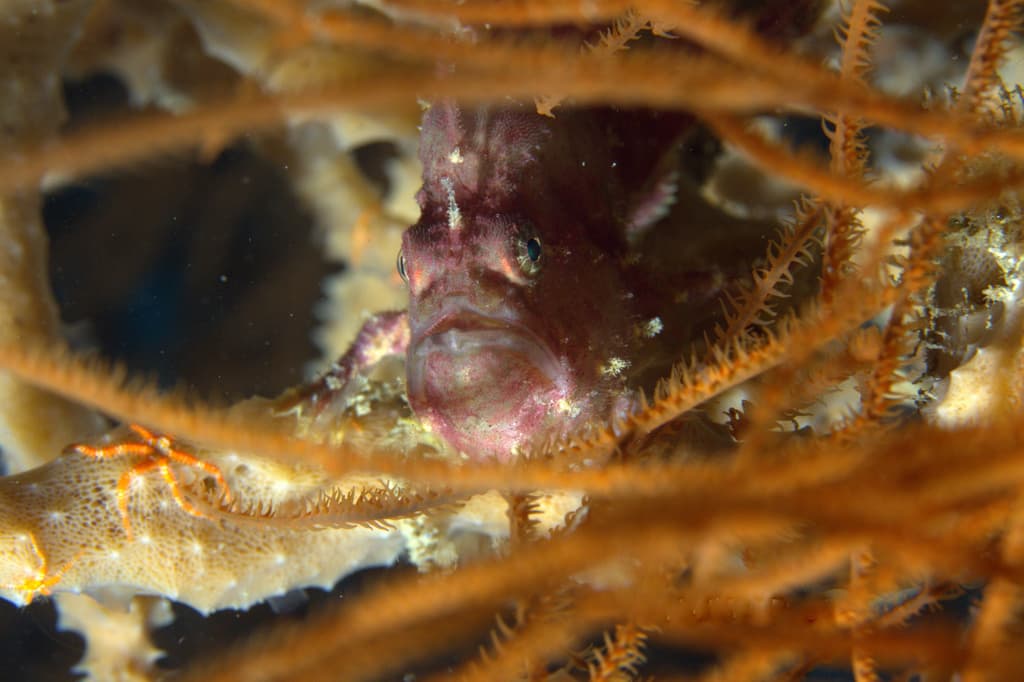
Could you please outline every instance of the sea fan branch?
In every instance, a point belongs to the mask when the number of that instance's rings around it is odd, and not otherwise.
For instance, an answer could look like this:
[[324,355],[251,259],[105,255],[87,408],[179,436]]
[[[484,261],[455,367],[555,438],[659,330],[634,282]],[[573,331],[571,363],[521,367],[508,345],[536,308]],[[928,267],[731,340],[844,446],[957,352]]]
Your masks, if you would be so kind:
[[228,503],[222,497],[213,502],[201,501],[199,507],[212,518],[224,519],[236,525],[253,524],[263,527],[276,527],[290,530],[363,527],[385,530],[393,529],[395,521],[412,516],[438,513],[444,510],[451,511],[463,500],[446,491],[415,492],[406,490],[393,483],[381,482],[376,485],[356,485],[347,490],[324,491],[311,498],[291,500],[282,504],[275,505],[271,502],[250,497]]
[[997,71],[1008,50],[1011,36],[1019,27],[1023,17],[1021,3],[1017,0],[990,0],[984,22],[975,44],[967,71],[965,82],[958,105],[961,110],[996,117],[998,110],[997,102],[992,99],[1002,84]]
[[723,115],[706,115],[710,125],[720,136],[759,164],[806,188],[820,200],[840,205],[884,206],[903,211],[912,211],[921,206],[927,206],[935,212],[953,213],[1019,186],[1024,180],[1024,171],[1017,169],[1000,176],[973,179],[968,183],[950,185],[943,182],[934,182],[924,186],[907,190],[890,189],[865,183],[862,179],[832,174],[812,158],[792,152],[779,144],[770,142],[755,132],[749,131],[742,117]]
[[[655,29],[650,21],[640,15],[634,8],[630,8],[621,16],[615,19],[609,28],[601,32],[596,41],[584,43],[581,52],[596,58],[607,58],[617,52],[628,49],[628,44],[638,38],[641,31],[650,29],[658,35],[659,29]],[[549,95],[536,98],[535,102],[538,115],[553,116],[553,110],[564,100],[564,96]],[[660,29],[660,33],[664,36],[664,30]]]
[[593,651],[593,661],[588,664],[589,682],[624,682],[634,679],[638,672],[638,667],[646,661],[643,651],[647,638],[647,633],[632,622],[615,626],[614,636],[605,632],[603,648]]
[[[578,58],[561,46],[528,49],[494,39],[486,45],[451,47],[429,44],[429,49],[463,50],[461,60],[452,54],[452,62],[465,62],[471,67],[445,78],[416,73],[373,73],[342,89],[259,97],[249,96],[174,117],[142,117],[131,122],[88,130],[60,143],[48,142],[45,148],[24,148],[9,157],[0,171],[0,190],[36,183],[47,172],[76,175],[119,166],[161,152],[197,144],[213,136],[228,139],[243,131],[256,131],[277,125],[288,115],[327,115],[341,108],[373,108],[400,101],[412,90],[477,102],[499,96],[529,97],[544,91],[561,91],[581,103],[600,101],[679,106],[710,112],[717,110],[754,111],[778,107],[834,110],[920,134],[944,136],[966,152],[975,153],[997,145],[1010,156],[1024,157],[1024,137],[1003,131],[981,130],[965,116],[932,112],[836,80],[802,60],[799,71],[813,71],[809,79],[794,78],[793,64],[769,62],[779,80],[767,79],[710,57],[651,51],[598,62]],[[523,65],[522,72],[480,70],[480,55],[501,55],[504,60]],[[404,44],[404,34],[395,36],[397,45]],[[690,16],[681,9],[680,21]],[[846,198],[857,198],[848,190]]]
[[[845,203],[834,203],[826,209],[827,227],[822,266],[822,289],[824,301],[829,302],[839,280],[849,274],[853,254],[864,232],[857,211]],[[837,33],[842,46],[840,74],[844,79],[866,85],[866,76],[871,66],[869,50],[877,38],[880,23],[877,15],[886,8],[875,0],[857,0]],[[864,123],[862,119],[845,113],[825,116],[823,127],[830,142],[831,171],[838,176],[864,180],[868,154],[863,131]]]
[[811,202],[800,201],[794,220],[782,230],[780,240],[769,245],[766,265],[753,272],[751,285],[735,297],[730,298],[728,304],[732,309],[726,316],[726,326],[717,328],[715,346],[733,343],[750,325],[767,326],[774,321],[775,313],[771,306],[770,299],[784,297],[785,293],[779,287],[793,283],[793,269],[798,265],[807,265],[814,259],[809,247],[814,243],[814,234],[820,224],[821,208]]

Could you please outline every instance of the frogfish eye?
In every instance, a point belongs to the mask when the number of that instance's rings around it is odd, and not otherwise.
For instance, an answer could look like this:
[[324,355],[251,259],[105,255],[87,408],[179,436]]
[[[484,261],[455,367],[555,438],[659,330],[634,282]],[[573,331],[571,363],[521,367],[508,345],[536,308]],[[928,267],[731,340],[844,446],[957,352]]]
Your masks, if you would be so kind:
[[408,283],[408,275],[406,269],[406,260],[403,251],[400,249],[397,256],[396,263],[396,269],[403,282]]
[[528,275],[534,275],[541,269],[542,247],[540,240],[535,237],[519,241],[518,257],[517,259],[522,270]]
[[541,244],[536,238],[532,238],[527,242],[526,247],[527,255],[530,260],[535,263],[539,261],[541,254]]

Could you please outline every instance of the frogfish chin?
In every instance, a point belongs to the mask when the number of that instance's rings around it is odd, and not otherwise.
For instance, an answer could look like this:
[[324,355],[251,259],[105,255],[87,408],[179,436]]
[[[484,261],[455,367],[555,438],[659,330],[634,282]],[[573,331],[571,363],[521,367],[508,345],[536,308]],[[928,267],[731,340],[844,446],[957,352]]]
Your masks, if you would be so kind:
[[408,355],[407,380],[410,405],[422,421],[451,445],[474,459],[493,459],[508,461],[549,433],[556,420],[559,404],[564,404],[570,389],[567,372],[561,367],[558,358],[540,341],[527,332],[513,327],[469,327],[453,325],[412,341]]

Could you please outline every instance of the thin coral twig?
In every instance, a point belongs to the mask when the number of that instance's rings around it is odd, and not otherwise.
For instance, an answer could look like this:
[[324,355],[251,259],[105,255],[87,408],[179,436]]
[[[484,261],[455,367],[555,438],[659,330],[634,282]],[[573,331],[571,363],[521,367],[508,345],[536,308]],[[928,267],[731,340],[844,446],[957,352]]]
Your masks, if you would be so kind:
[[775,315],[770,303],[771,299],[786,296],[779,287],[793,283],[793,269],[798,265],[807,265],[813,257],[810,251],[821,215],[821,208],[812,202],[802,201],[797,208],[797,214],[791,225],[783,229],[779,240],[770,244],[767,255],[767,264],[753,272],[751,285],[738,295],[729,298],[728,305],[731,309],[726,313],[726,325],[716,330],[716,346],[727,345],[735,342],[750,325],[767,326],[774,320]]
[[[864,231],[856,210],[844,203],[832,204],[826,208],[826,234],[822,265],[821,289],[823,300],[830,304],[837,283],[852,271],[852,257]],[[836,35],[843,47],[839,73],[844,79],[865,85],[871,63],[869,51],[876,39],[879,25],[878,14],[886,8],[875,0],[857,0]],[[864,121],[857,117],[841,113],[825,116],[823,126],[830,143],[830,168],[834,175],[865,181],[868,152],[863,132]]]
[[963,111],[992,114],[996,113],[995,102],[990,99],[998,90],[1001,83],[998,73],[998,69],[1005,58],[1010,45],[1010,38],[1014,31],[1019,29],[1024,16],[1020,0],[990,0],[984,20],[973,50],[965,79],[965,83],[958,105]]

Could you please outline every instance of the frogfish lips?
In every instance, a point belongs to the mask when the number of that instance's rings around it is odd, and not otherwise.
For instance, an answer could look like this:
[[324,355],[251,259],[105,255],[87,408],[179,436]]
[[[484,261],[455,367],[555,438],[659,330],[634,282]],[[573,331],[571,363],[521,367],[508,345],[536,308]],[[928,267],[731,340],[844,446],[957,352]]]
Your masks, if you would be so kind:
[[451,445],[476,459],[489,458],[508,460],[526,444],[549,431],[557,415],[557,406],[569,393],[568,373],[548,346],[525,327],[472,315],[447,318],[427,329],[425,334],[413,336],[408,355],[407,385],[410,404],[421,420]]

